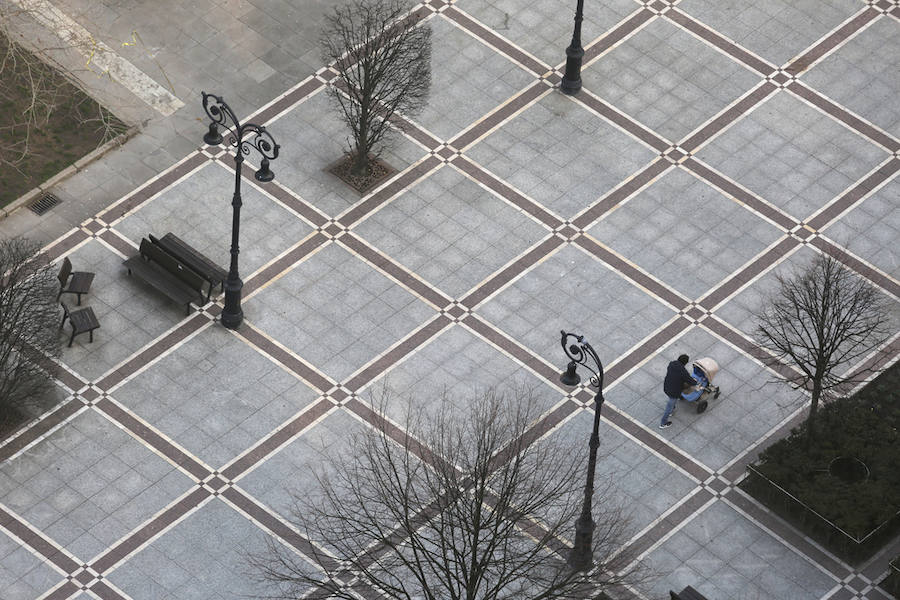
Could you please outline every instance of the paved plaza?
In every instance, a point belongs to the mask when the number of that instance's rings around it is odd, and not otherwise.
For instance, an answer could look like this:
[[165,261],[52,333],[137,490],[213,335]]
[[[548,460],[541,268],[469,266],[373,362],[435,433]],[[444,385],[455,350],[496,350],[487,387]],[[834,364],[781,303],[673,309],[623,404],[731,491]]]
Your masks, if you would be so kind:
[[[777,280],[819,253],[831,254],[878,287],[890,304],[893,329],[900,332],[900,8],[899,0],[611,0],[585,3],[583,91],[571,98],[558,90],[574,1],[428,0],[415,8],[433,31],[433,80],[429,106],[390,140],[383,157],[398,173],[363,197],[327,172],[346,147],[347,133],[325,91],[337,74],[318,58],[317,37],[326,3],[273,0],[64,1],[55,5],[185,104],[170,115],[144,105],[109,78],[95,78],[98,91],[143,128],[132,140],[57,186],[62,204],[42,218],[21,209],[0,222],[3,235],[25,233],[44,241],[52,260],[70,257],[76,269],[97,273],[86,300],[102,323],[91,344],[81,335],[56,365],[54,406],[0,446],[0,599],[233,600],[258,594],[244,557],[274,541],[302,553],[308,541],[285,525],[292,494],[315,486],[313,474],[339,456],[351,431],[377,426],[366,399],[385,386],[429,411],[445,389],[460,405],[486,386],[533,386],[547,435],[588,441],[593,412],[591,388],[566,389],[557,380],[566,360],[559,345],[560,329],[583,334],[598,352],[606,370],[598,477],[612,481],[614,499],[630,512],[627,546],[653,576],[640,587],[618,590],[617,597],[660,600],[690,584],[711,600],[884,600],[890,597],[876,585],[900,551],[900,538],[863,565],[849,566],[768,511],[736,486],[759,451],[804,420],[804,401],[761,363],[752,317]],[[281,145],[274,183],[260,185],[245,168],[240,254],[245,320],[237,332],[219,325],[222,296],[190,313],[127,275],[122,265],[146,235],[173,232],[224,266],[228,263],[234,161],[224,147],[205,147],[200,90],[223,95],[239,115],[266,126]],[[669,429],[659,430],[665,365],[680,353],[717,359],[722,396],[702,416],[682,405]],[[887,364],[900,356],[896,334],[887,349]]]

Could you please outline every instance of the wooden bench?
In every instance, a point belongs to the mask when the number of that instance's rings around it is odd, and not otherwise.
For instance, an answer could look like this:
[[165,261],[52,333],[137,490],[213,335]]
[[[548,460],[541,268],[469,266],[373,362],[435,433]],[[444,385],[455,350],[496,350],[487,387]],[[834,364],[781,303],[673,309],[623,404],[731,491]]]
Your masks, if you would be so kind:
[[676,594],[675,592],[670,590],[670,600],[707,600],[707,598],[701,594],[691,586],[686,586],[681,592]]
[[76,335],[87,332],[89,333],[89,341],[93,343],[93,330],[100,327],[99,321],[90,306],[71,311],[65,303],[61,302],[63,310],[63,317],[59,328],[61,331],[67,319],[68,319],[72,328],[72,333],[67,347],[71,347]]
[[95,274],[90,272],[73,272],[71,260],[67,257],[64,259],[57,277],[60,283],[60,289],[57,296],[58,301],[63,293],[73,293],[77,295],[77,304],[81,305],[81,295],[89,292]]
[[212,290],[217,287],[224,291],[224,283],[228,273],[210,259],[170,232],[165,234],[161,239],[155,238],[152,234],[148,236],[150,241],[161,248],[205,279],[209,286],[206,297],[208,303]]
[[139,254],[128,259],[124,263],[129,275],[133,274],[166,295],[171,299],[186,306],[186,314],[190,314],[190,302],[195,302],[199,305],[203,305],[204,293],[204,279],[197,273],[145,238],[141,240]]

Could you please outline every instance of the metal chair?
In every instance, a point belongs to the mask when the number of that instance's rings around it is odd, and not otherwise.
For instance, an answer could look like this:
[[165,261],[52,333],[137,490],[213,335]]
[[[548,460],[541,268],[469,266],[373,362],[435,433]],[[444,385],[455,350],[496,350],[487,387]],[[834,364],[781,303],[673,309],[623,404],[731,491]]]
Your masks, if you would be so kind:
[[62,330],[67,318],[72,328],[72,333],[67,347],[71,347],[76,335],[87,332],[89,333],[89,342],[93,343],[93,330],[100,327],[99,321],[93,311],[89,306],[71,311],[65,302],[61,302],[64,314],[59,329]]
[[63,293],[73,293],[77,295],[77,304],[81,305],[81,295],[87,293],[96,274],[88,272],[73,272],[71,262],[67,256],[63,261],[58,275],[58,279],[60,283],[60,290],[57,296],[58,301]]

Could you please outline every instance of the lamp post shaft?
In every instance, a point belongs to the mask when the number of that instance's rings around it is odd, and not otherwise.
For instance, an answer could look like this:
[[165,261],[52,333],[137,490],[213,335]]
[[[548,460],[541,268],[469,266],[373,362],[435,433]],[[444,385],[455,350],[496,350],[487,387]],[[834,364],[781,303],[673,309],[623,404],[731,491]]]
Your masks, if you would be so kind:
[[581,89],[582,83],[580,73],[584,54],[584,50],[581,44],[581,29],[583,18],[583,0],[577,0],[574,31],[570,46],[566,48],[566,63],[565,72],[560,85],[560,90],[569,95],[574,95]]
[[603,393],[604,370],[598,355],[590,344],[580,335],[561,331],[561,345],[570,362],[559,380],[566,386],[577,386],[581,380],[576,371],[579,364],[585,367],[593,373],[589,380],[591,386],[596,388],[593,426],[589,444],[589,454],[587,478],[585,486],[582,510],[575,524],[575,538],[573,547],[568,557],[568,563],[574,571],[585,571],[590,569],[593,563],[592,548],[592,538],[595,525],[592,515],[592,500],[599,443],[599,428],[602,406],[604,401]]
[[255,178],[262,183],[274,180],[274,174],[269,168],[270,161],[278,157],[279,147],[265,127],[251,123],[241,124],[232,110],[220,96],[201,92],[203,107],[211,121],[208,132],[203,138],[205,143],[213,146],[223,144],[224,138],[219,132],[219,126],[225,127],[230,134],[228,145],[235,147],[235,185],[232,203],[232,231],[230,253],[230,266],[224,287],[224,308],[220,317],[223,326],[230,329],[237,329],[243,321],[241,299],[243,283],[240,278],[238,269],[240,218],[242,203],[241,193],[243,156],[254,150],[262,156],[261,167],[255,174]]
[[581,514],[576,522],[575,530],[576,534],[573,548],[569,556],[569,565],[575,570],[581,571],[589,569],[592,564],[592,536],[595,525],[592,516],[592,496],[593,496],[597,454],[599,445],[599,426],[603,401],[602,390],[598,390],[595,396],[595,410],[592,433],[589,443],[589,456],[587,477]]
[[230,253],[230,267],[225,286],[225,305],[221,317],[221,322],[226,328],[235,329],[242,323],[243,315],[241,304],[242,288],[243,284],[238,271],[240,212],[242,204],[241,191],[242,164],[244,159],[240,149],[235,154],[235,188],[232,203],[233,212],[232,227],[232,235]]

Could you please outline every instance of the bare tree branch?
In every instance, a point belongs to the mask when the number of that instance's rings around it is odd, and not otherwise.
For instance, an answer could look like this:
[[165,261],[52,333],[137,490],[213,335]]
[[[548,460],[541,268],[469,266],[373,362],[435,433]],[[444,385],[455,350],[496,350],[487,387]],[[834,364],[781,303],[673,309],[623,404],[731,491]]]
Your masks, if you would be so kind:
[[337,7],[327,19],[321,42],[324,61],[337,65],[340,74],[339,85],[332,86],[329,90],[352,134],[350,153],[353,158],[353,174],[358,175],[368,172],[370,161],[377,157],[379,144],[390,129],[390,122],[395,113],[413,114],[425,106],[430,87],[431,32],[429,26],[419,24],[409,13],[409,5],[403,0],[351,0],[349,4]]
[[[545,600],[586,597],[586,590],[602,591],[637,576],[625,568],[632,557],[616,552],[623,546],[625,521],[621,510],[605,498],[598,502],[594,538],[597,567],[590,573],[574,571],[566,564],[563,541],[570,535],[580,506],[583,482],[584,454],[555,436],[534,441],[528,432],[540,414],[530,390],[519,390],[505,395],[490,389],[475,401],[467,414],[460,414],[445,397],[441,399],[441,411],[427,417],[410,405],[403,427],[386,427],[357,434],[328,475],[316,474],[320,492],[295,496],[294,525],[313,542],[309,558],[320,571],[304,567],[295,555],[272,543],[268,555],[251,558],[263,581],[279,585],[284,599],[305,596],[359,600],[361,585],[394,599],[475,600]],[[384,420],[388,393],[374,407]]]
[[787,380],[794,388],[809,390],[811,397],[808,430],[812,439],[816,412],[819,402],[862,373],[850,376],[846,371],[857,362],[882,346],[890,336],[886,306],[879,291],[869,282],[846,268],[834,257],[822,254],[807,268],[788,277],[777,276],[779,288],[770,303],[757,312],[757,337],[760,344],[776,358],[798,368]]
[[47,357],[58,357],[61,347],[56,324],[59,312],[55,299],[58,286],[54,273],[44,257],[38,254],[39,245],[24,238],[0,239],[0,420],[12,418],[18,410],[38,400],[41,392],[50,384],[50,377],[41,365]]

